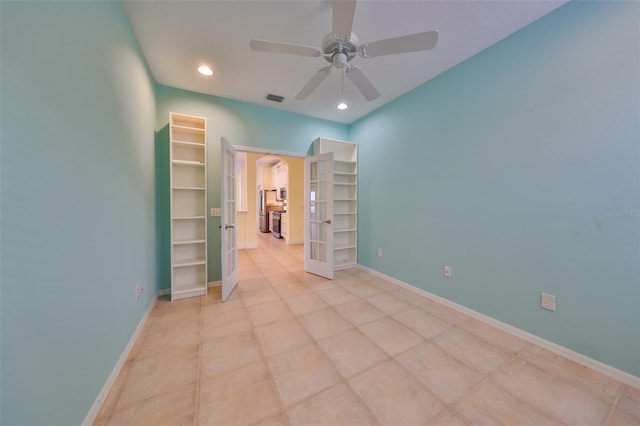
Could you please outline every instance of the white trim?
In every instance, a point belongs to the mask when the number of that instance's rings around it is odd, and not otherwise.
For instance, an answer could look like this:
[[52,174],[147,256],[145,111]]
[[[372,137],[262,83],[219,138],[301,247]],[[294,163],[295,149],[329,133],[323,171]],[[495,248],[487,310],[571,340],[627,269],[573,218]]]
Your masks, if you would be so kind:
[[257,242],[252,242],[250,243],[238,243],[237,248],[238,250],[243,249],[251,249],[256,248],[258,247]]
[[247,152],[261,154],[277,156],[285,156],[299,158],[304,158],[308,155],[305,153],[293,152],[276,150],[265,148],[260,148],[248,146],[233,145],[233,147],[236,151],[243,152]]
[[362,265],[358,264],[358,268],[377,276],[417,294],[427,297],[494,327],[498,329],[527,341],[595,371],[629,386],[640,390],[640,378],[631,374],[557,344],[485,315],[459,304],[421,289]]
[[286,244],[289,245],[303,244],[304,242],[304,238],[299,238],[297,239],[285,239]]
[[[160,289],[157,294],[158,294],[158,296],[170,295],[171,293],[171,289],[169,288],[167,289]],[[212,282],[208,282],[207,288],[208,286],[208,288],[221,286],[221,281],[214,281]]]
[[[157,301],[157,297],[153,299],[142,318],[138,324],[127,345],[123,351],[94,402],[82,423],[83,426],[88,426],[93,424],[111,389],[122,369],[133,347],[141,333],[145,324],[149,317]],[[168,289],[168,293],[170,294],[170,289]]]

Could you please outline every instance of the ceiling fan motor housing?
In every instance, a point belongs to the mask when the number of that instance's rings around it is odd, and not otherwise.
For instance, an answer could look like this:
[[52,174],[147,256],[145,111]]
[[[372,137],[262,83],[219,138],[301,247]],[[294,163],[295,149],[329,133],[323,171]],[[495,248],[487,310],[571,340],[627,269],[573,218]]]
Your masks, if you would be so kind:
[[358,54],[358,47],[359,43],[356,35],[352,33],[349,41],[341,44],[333,33],[329,33],[324,38],[321,45],[321,50],[326,60],[338,68],[342,68]]

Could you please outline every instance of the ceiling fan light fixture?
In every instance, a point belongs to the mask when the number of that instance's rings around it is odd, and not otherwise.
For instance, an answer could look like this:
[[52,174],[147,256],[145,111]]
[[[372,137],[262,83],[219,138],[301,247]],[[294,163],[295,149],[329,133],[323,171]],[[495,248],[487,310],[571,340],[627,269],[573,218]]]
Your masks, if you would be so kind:
[[337,109],[342,110],[344,110],[348,108],[348,106],[345,102],[341,102],[337,105]]
[[205,76],[212,76],[213,74],[214,73],[212,68],[206,65],[200,65],[199,67],[198,65],[197,71],[201,74]]

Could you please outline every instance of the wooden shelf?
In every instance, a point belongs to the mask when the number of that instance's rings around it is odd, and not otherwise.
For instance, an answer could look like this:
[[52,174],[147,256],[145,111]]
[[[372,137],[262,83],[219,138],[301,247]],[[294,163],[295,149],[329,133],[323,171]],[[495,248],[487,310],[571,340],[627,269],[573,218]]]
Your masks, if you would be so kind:
[[186,126],[178,125],[172,125],[171,128],[173,132],[179,132],[192,134],[203,135],[205,134],[205,129],[203,128],[190,127]]
[[177,140],[173,140],[171,143],[176,146],[181,146],[191,148],[203,149],[205,148],[205,144],[204,143],[192,142]]
[[195,260],[177,263],[173,264],[174,269],[175,268],[179,268],[191,266],[201,265],[205,265],[206,263],[206,259],[195,259]]
[[197,244],[201,244],[206,242],[206,240],[204,239],[196,239],[192,240],[175,240],[173,241],[173,245],[180,245]]
[[172,164],[174,165],[181,166],[190,166],[201,167],[205,167],[205,163],[200,162],[196,161],[182,160],[172,160]]
[[207,218],[206,119],[182,114],[170,113],[170,181],[171,251],[171,300],[207,295]]

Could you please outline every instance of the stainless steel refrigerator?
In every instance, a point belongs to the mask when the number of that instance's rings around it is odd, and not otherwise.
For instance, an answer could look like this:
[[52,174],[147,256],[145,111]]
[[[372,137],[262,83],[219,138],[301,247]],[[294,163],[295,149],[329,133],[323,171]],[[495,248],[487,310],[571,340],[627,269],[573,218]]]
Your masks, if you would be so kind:
[[269,226],[268,219],[269,221],[268,206],[275,206],[277,202],[277,190],[261,190],[260,193],[259,207],[260,231],[264,233],[269,233]]

